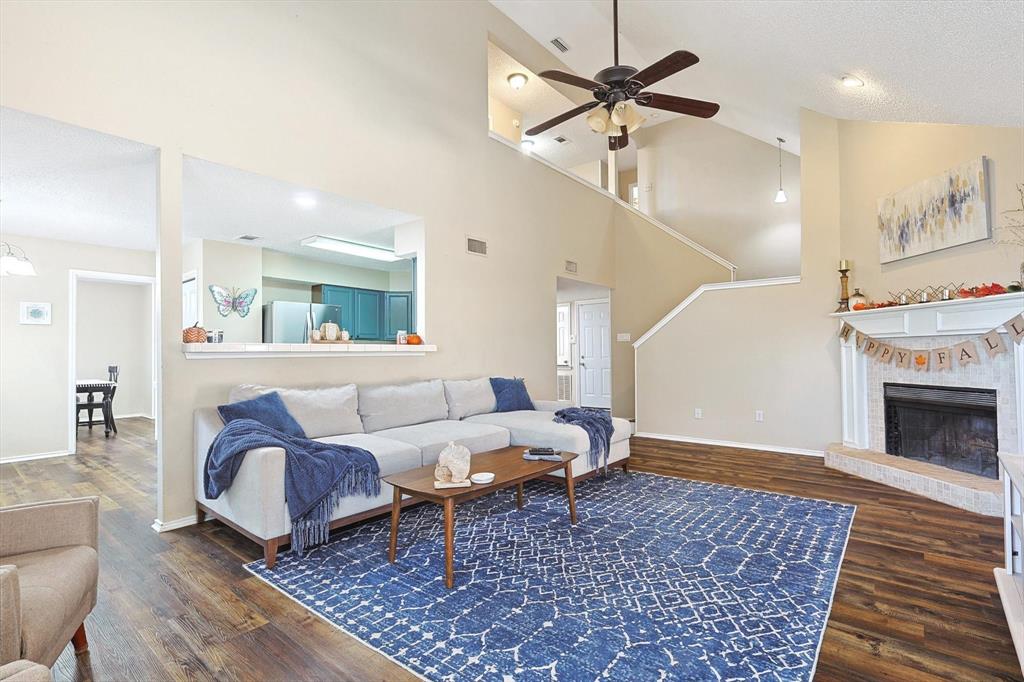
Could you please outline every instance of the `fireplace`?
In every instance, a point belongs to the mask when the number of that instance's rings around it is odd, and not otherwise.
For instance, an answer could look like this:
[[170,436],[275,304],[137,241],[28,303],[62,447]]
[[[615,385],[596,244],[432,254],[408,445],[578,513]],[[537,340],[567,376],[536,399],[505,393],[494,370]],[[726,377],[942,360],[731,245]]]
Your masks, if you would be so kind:
[[886,453],[943,466],[954,470],[995,479],[998,478],[997,398],[995,389],[988,389],[889,383],[883,383]]

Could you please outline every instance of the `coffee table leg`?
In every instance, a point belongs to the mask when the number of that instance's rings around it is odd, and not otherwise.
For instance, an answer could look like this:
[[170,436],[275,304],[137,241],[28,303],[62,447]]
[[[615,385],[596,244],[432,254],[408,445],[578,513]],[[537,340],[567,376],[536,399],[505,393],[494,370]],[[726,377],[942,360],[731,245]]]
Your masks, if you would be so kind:
[[452,498],[446,498],[444,501],[444,519],[445,541],[445,583],[447,588],[452,589],[454,582],[454,569],[453,565],[454,543],[454,502]]
[[397,548],[397,539],[401,506],[401,492],[398,487],[394,487],[393,503],[391,517],[391,529],[388,558],[390,563],[395,563]]
[[577,520],[574,493],[574,482],[571,467],[571,461],[566,463],[564,470],[565,474],[567,494],[568,498],[571,524],[576,524]]
[[516,502],[518,510],[523,508],[524,484],[522,483],[518,483],[516,490]]

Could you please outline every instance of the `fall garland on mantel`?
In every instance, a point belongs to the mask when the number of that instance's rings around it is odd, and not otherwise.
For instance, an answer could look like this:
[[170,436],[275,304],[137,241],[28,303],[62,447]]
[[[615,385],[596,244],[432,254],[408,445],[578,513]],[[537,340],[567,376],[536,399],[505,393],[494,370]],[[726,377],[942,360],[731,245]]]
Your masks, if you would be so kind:
[[[894,346],[875,339],[857,330],[844,320],[839,331],[839,338],[845,342],[853,335],[855,348],[866,356],[884,364],[892,363],[901,368],[913,368],[919,371],[952,369],[954,361],[962,366],[980,362],[980,354],[974,339],[970,339],[950,347],[920,350],[908,349]],[[1009,351],[997,327],[976,339],[985,350],[990,359]],[[1024,314],[1018,314],[1003,325],[1013,342],[1017,344],[1024,342]]]

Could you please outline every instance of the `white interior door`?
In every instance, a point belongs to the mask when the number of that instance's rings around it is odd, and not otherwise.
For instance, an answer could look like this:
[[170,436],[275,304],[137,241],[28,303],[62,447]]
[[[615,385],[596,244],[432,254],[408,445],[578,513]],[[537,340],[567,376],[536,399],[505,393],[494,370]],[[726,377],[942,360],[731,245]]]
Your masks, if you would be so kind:
[[611,353],[610,330],[610,306],[608,302],[578,304],[578,320],[580,405],[586,407],[611,408]]

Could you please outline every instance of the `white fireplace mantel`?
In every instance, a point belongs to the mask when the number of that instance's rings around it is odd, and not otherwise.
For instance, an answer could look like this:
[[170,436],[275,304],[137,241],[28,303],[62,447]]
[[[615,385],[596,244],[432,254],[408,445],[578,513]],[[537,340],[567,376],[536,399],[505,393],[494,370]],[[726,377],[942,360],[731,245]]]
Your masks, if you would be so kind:
[[[962,299],[832,314],[839,321],[846,321],[859,331],[875,338],[886,339],[983,334],[995,328],[1005,332],[1002,324],[1024,310],[1024,293],[1020,292],[974,299]],[[843,441],[845,446],[863,449],[869,448],[868,415],[867,367],[873,359],[866,357],[856,349],[854,335],[841,344],[841,374]],[[1000,450],[1024,454],[1024,346],[1008,342],[1012,347],[1016,397],[1017,443],[1000,443]],[[989,361],[984,356],[980,362]]]

